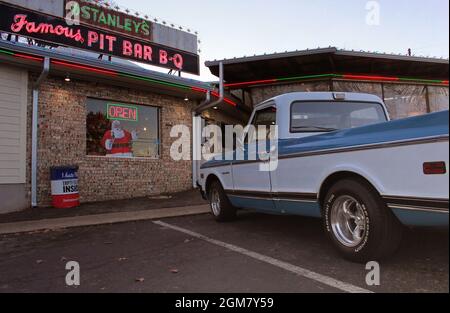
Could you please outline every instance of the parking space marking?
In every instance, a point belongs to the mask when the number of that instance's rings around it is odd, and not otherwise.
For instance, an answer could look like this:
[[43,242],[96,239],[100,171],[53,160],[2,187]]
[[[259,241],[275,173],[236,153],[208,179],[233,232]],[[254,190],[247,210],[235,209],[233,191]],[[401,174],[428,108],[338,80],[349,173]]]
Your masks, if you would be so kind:
[[372,291],[347,283],[338,280],[331,277],[320,274],[303,268],[277,259],[230,244],[214,239],[213,239],[201,234],[173,225],[160,221],[154,221],[153,223],[162,227],[174,230],[207,242],[227,249],[255,259],[259,261],[267,263],[298,275],[307,278],[348,293],[373,293]]

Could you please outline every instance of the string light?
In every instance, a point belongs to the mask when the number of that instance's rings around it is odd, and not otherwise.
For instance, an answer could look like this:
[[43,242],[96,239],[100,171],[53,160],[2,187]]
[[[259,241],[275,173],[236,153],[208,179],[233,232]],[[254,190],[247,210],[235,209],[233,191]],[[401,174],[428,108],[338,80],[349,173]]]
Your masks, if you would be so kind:
[[[161,19],[151,15],[140,12],[136,10],[132,10],[128,8],[123,7],[119,5],[113,1],[109,0],[105,0],[101,1],[99,0],[95,1],[89,0],[81,0],[84,2],[92,3],[96,5],[102,6],[120,12],[129,14],[131,13],[139,17],[140,16],[144,17],[148,21],[152,20],[157,24]],[[192,30],[192,28],[185,27],[176,23],[170,21],[164,20],[162,24],[171,26],[172,28],[177,29],[183,30],[196,35],[200,34],[196,30]]]
[[[154,16],[147,14],[134,10],[127,8],[121,6],[114,1],[110,0],[80,0],[83,2],[89,3],[111,10],[121,13],[125,13],[129,15],[134,15],[138,17],[142,16],[148,21],[152,21],[155,23],[159,23],[159,21],[162,21],[161,24],[167,27],[170,27],[177,30],[184,31],[188,33],[193,34],[198,37],[199,36],[199,32],[188,27],[185,27],[176,23],[166,20],[162,20]],[[197,51],[199,55],[202,51],[201,42],[199,39]]]

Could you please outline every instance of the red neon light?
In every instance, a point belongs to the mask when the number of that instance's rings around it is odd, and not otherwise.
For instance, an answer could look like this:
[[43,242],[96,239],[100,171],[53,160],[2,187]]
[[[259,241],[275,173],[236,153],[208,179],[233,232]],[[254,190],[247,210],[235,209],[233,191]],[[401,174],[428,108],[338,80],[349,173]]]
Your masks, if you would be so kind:
[[[360,80],[381,81],[398,82],[405,81],[409,81],[426,82],[431,83],[448,85],[450,81],[446,80],[428,80],[408,78],[381,76],[360,75],[344,74],[325,74],[323,75],[314,75],[299,77],[296,78],[301,79],[305,79],[315,77],[319,78],[321,76],[329,76],[346,79],[353,80]],[[281,79],[259,80],[245,82],[225,84],[226,87],[248,86],[253,85],[261,85],[275,83],[284,82],[288,81],[295,80],[295,78],[285,78]]]
[[50,61],[54,64],[72,68],[85,70],[99,73],[116,76],[117,74],[116,72],[105,70],[100,69],[92,67],[80,65],[75,64],[61,61],[54,60]]
[[192,87],[190,88],[194,91],[205,93],[209,92],[205,89],[196,87]]
[[[223,101],[228,104],[233,105],[231,106],[237,107],[237,104],[231,100],[227,98],[224,98]],[[211,94],[215,97],[220,98],[220,97],[219,93],[218,93],[214,91],[212,91]]]
[[[237,107],[237,104],[231,100],[227,98],[224,98],[223,101],[228,104],[233,105],[231,106]],[[209,92],[208,91],[208,90],[200,88],[195,87],[191,87],[192,90],[195,91],[205,93]],[[213,91],[211,91],[211,94],[215,97],[220,98],[220,96],[217,92]]]
[[[112,75],[116,76],[118,74],[116,72],[108,71],[86,66],[78,65],[61,61],[52,60],[52,63],[63,66],[86,70],[105,74]],[[225,97],[223,101],[235,107],[237,106],[237,104],[231,100]],[[191,90],[201,92],[206,94],[207,90],[195,87],[191,87]],[[213,91],[212,95],[219,98],[220,96],[218,93]]]
[[35,61],[39,61],[39,62],[43,61],[43,58],[39,57],[36,57],[28,55],[21,54],[15,53],[14,56],[19,57],[25,59],[27,59]]
[[29,22],[27,19],[27,15],[23,14],[17,14],[14,18],[15,23],[11,25],[11,30],[16,33],[20,32],[24,29],[27,33],[32,34],[40,33],[41,34],[51,34],[68,38],[83,43],[84,41],[80,30],[75,31],[67,26],[59,25],[55,26],[51,24],[41,23],[37,25],[33,22]]
[[400,79],[396,77],[375,76],[357,75],[343,75],[342,77],[345,79],[351,79],[370,80],[375,80],[392,81],[399,81]]
[[225,84],[225,87],[233,87],[247,85],[255,85],[269,83],[277,82],[277,80],[275,79],[271,79],[269,80],[260,80],[247,82],[235,83]]
[[233,107],[237,107],[237,104],[231,100],[227,98],[223,98],[225,99],[223,101],[233,106]]
[[[67,67],[84,70],[115,76],[119,75],[117,72],[109,71],[87,66],[80,65],[56,60],[51,60],[51,63]],[[27,55],[15,53],[14,56],[22,58],[41,62],[44,58]],[[191,87],[191,90],[198,92],[205,93],[209,91],[202,88],[195,87]],[[228,98],[224,98],[223,101],[228,104],[233,105],[231,106],[237,107],[237,104]],[[220,95],[216,92],[212,90],[211,94],[219,99]]]
[[133,106],[124,105],[116,104],[108,104],[108,110],[107,108],[108,115],[108,119],[112,120],[113,119],[137,122],[138,120],[138,108]]

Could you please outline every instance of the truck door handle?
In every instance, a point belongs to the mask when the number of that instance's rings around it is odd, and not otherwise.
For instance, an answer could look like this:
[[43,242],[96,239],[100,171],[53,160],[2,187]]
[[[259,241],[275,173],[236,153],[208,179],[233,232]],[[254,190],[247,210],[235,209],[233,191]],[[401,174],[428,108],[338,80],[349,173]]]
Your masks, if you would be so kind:
[[269,162],[270,161],[271,153],[266,152],[262,152],[258,155],[260,155],[261,161],[265,162]]
[[265,159],[264,162],[266,162],[270,161],[271,157],[273,157],[274,153],[278,150],[277,149],[274,145],[272,148],[271,146],[270,152],[265,152],[267,151],[261,152],[259,153],[261,154],[259,154],[261,158]]

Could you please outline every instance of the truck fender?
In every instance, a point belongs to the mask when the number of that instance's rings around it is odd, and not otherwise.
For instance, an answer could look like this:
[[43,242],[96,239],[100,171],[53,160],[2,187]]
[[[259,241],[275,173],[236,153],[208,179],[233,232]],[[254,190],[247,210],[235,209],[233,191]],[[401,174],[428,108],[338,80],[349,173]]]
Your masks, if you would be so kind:
[[223,187],[225,186],[222,180],[220,173],[215,169],[206,175],[205,176],[205,183],[204,190],[207,196],[208,192],[208,186],[212,178],[213,179],[217,179]]
[[344,176],[356,176],[361,178],[367,181],[379,194],[383,194],[384,189],[381,183],[378,179],[361,168],[349,165],[343,165],[334,168],[330,171],[326,172],[322,177],[321,176],[318,196],[319,200],[326,196],[325,195],[327,188],[325,188],[331,178],[335,177],[341,174]]

